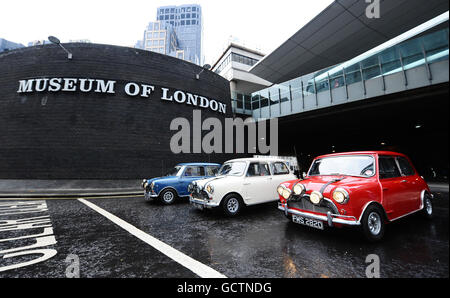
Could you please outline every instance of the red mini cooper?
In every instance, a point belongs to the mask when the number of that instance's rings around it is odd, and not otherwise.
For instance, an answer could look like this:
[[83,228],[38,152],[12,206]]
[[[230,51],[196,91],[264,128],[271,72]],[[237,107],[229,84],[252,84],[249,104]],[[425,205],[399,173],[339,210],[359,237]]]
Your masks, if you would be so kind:
[[433,214],[432,195],[426,182],[420,177],[407,156],[399,153],[380,151],[369,151],[367,152],[354,152],[325,155],[315,158],[306,177],[302,180],[295,180],[282,183],[277,190],[280,196],[279,208],[293,222],[315,228],[322,229],[326,226],[333,227],[341,227],[346,225],[361,226],[364,234],[369,241],[378,241],[383,237],[385,224],[416,212],[421,211],[427,218],[431,218]]

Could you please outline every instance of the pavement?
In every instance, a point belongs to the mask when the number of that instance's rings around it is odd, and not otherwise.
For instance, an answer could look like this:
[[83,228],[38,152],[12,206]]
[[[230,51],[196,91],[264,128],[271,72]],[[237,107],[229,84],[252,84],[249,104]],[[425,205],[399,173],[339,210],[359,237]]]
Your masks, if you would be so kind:
[[135,195],[141,195],[143,191],[141,186],[142,180],[26,180],[0,179],[0,198],[20,198],[65,197],[87,197],[110,196]]

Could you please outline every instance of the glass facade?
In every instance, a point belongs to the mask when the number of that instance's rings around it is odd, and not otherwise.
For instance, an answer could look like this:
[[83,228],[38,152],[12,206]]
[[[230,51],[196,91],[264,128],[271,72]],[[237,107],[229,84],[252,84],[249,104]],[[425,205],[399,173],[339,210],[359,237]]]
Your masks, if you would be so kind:
[[259,60],[239,54],[232,52],[225,58],[217,68],[215,71],[216,73],[220,73],[224,68],[232,62],[236,62],[250,66],[252,66],[256,64]]
[[201,6],[199,5],[182,5],[180,6],[171,6],[159,7],[157,10],[157,20],[168,24],[173,27],[177,37],[177,42],[179,50],[184,50],[184,60],[186,60],[199,65],[202,63],[202,44],[203,30]]
[[[288,101],[292,103],[290,109],[286,114],[293,113],[296,108],[300,112],[305,109],[305,105],[312,104],[317,107],[321,98],[321,94],[327,92],[331,97],[341,89],[349,88],[354,84],[368,81],[406,71],[410,69],[425,65],[429,69],[431,64],[444,60],[448,60],[449,52],[449,30],[447,28],[410,39],[390,47],[370,56],[360,55],[358,60],[354,59],[335,66],[276,85],[252,94],[250,108],[254,111],[275,104],[281,104]],[[269,114],[264,116],[273,116],[270,109]]]

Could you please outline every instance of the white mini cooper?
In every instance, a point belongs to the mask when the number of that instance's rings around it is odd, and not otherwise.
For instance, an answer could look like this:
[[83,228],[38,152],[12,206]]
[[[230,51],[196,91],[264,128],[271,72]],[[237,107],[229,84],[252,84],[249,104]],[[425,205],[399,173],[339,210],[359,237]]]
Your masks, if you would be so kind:
[[200,209],[221,207],[225,213],[230,216],[236,216],[244,206],[254,205],[278,200],[277,188],[280,183],[297,178],[289,169],[285,161],[266,158],[247,158],[231,160],[223,164],[217,176],[213,178],[194,181],[189,187],[190,197],[190,203],[194,206]]

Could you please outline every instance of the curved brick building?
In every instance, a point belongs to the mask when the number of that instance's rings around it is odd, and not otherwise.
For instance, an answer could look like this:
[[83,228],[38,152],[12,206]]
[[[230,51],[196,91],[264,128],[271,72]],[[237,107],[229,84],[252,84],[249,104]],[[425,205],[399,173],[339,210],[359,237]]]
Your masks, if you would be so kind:
[[20,49],[0,54],[0,178],[29,179],[87,179],[91,178],[114,179],[132,179],[161,174],[178,162],[210,161],[222,162],[228,158],[224,155],[173,154],[170,148],[170,141],[176,131],[170,131],[170,124],[174,118],[182,117],[192,121],[194,110],[202,110],[202,120],[212,116],[221,119],[231,116],[229,82],[211,71],[204,71],[197,80],[196,75],[202,71],[200,67],[171,57],[131,48],[80,43],[64,45],[74,55],[71,60],[60,47],[53,45],[39,46]]

